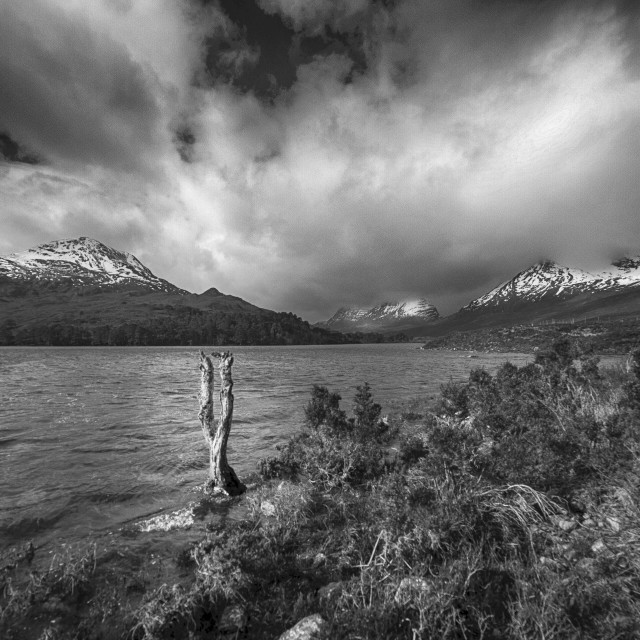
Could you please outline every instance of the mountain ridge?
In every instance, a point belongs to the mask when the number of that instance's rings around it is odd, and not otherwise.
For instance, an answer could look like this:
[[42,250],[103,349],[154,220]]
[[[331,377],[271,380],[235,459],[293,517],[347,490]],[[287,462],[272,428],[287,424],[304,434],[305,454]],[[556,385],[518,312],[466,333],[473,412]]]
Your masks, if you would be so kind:
[[[162,328],[163,341],[171,333],[186,335],[180,327],[184,322],[194,327],[193,338],[236,335],[237,328],[240,343],[278,344],[290,330],[310,340],[330,339],[312,332],[374,332],[387,334],[403,332],[412,337],[426,337],[486,327],[581,317],[594,317],[602,314],[621,315],[640,312],[640,256],[626,256],[613,261],[609,269],[592,273],[546,260],[526,268],[446,317],[441,317],[434,305],[424,297],[384,302],[369,308],[341,307],[329,320],[310,325],[293,314],[279,313],[260,308],[238,297],[222,293],[213,286],[198,295],[182,289],[155,275],[132,254],[111,248],[97,240],[83,236],[76,239],[52,241],[0,259],[0,325],[5,326],[6,344],[27,327],[36,327],[35,332],[55,324],[87,329],[91,335],[87,340],[96,340],[94,329],[102,323],[110,326],[136,325],[157,339],[159,325],[169,324],[171,329]],[[276,325],[287,325],[284,333],[267,326],[271,314],[279,315]],[[264,324],[258,334],[250,326],[258,320]],[[219,325],[222,315],[226,318],[221,328],[210,320],[215,317]],[[238,330],[235,320],[244,318]]]
[[457,311],[432,323],[408,329],[407,334],[413,337],[427,337],[442,336],[455,331],[469,331],[488,328],[557,321],[573,321],[577,318],[620,317],[640,313],[640,256],[620,258],[612,263],[611,268],[593,273],[547,260],[534,264],[480,296],[471,301]]
[[625,257],[611,263],[616,269],[599,272],[593,274],[577,268],[564,266],[550,260],[542,261],[531,266],[461,308],[460,312],[476,311],[480,309],[494,308],[503,305],[523,304],[541,301],[552,296],[559,300],[566,300],[578,294],[620,291],[628,287],[640,287],[640,257],[632,258]]
[[436,307],[425,298],[413,298],[404,300],[383,302],[369,309],[361,308],[342,307],[330,318],[315,325],[344,332],[353,331],[368,331],[375,330],[382,331],[399,330],[422,323],[432,321],[440,317]]
[[162,279],[157,277],[132,254],[113,249],[94,239],[82,236],[76,239],[58,240],[42,244],[22,252],[12,254],[7,257],[0,257],[0,274],[15,280],[74,286],[121,287],[134,286],[170,293],[190,293]]

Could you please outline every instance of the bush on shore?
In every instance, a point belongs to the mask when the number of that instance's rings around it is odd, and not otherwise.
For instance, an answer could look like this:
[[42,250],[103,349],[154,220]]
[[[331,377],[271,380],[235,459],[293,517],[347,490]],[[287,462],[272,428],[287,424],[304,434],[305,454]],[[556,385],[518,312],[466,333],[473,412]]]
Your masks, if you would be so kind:
[[284,478],[295,479],[302,476],[322,490],[358,484],[378,477],[385,469],[385,447],[396,434],[389,424],[379,418],[381,410],[380,404],[374,403],[370,386],[366,383],[358,387],[354,398],[353,417],[347,419],[346,412],[340,409],[340,394],[330,392],[325,386],[314,385],[310,400],[305,408],[305,424],[301,432],[292,437],[286,445],[279,447],[279,456],[261,460],[260,469],[263,478]]

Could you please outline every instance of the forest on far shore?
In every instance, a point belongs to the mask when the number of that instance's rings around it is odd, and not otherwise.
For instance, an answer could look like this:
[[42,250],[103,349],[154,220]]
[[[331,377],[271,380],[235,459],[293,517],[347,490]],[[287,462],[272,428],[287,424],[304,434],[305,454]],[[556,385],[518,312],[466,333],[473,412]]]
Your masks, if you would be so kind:
[[188,307],[175,307],[174,313],[147,317],[127,322],[77,318],[42,320],[19,324],[12,317],[0,324],[0,346],[169,346],[176,345],[221,344],[233,346],[257,345],[347,344],[353,343],[408,342],[408,338],[402,334],[386,335],[371,333],[359,333],[344,334],[312,326],[292,313],[265,311],[253,314],[228,312],[208,312]]

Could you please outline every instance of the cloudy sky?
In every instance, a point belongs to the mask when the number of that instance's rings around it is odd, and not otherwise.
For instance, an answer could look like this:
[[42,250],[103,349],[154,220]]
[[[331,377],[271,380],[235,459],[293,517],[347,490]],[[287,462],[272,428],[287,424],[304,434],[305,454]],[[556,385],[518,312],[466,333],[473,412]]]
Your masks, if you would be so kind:
[[633,0],[31,0],[0,0],[0,256],[54,239],[89,236],[138,256],[154,273],[196,293],[213,286],[267,308],[292,311],[311,321],[329,317],[340,306],[366,305],[409,296],[426,296],[446,314],[541,258],[594,270],[622,253],[640,254],[640,3]]

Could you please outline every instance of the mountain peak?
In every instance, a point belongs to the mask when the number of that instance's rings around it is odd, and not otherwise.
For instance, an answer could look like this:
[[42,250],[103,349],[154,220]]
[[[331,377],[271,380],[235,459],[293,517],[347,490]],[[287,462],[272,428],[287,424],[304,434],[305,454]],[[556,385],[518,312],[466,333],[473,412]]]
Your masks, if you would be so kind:
[[141,286],[147,289],[176,292],[182,291],[173,285],[157,277],[133,255],[113,249],[97,240],[84,236],[73,239],[57,240],[42,244],[20,253],[16,253],[4,258],[0,258],[0,272],[16,279],[42,281],[51,283],[106,287],[121,286]]
[[210,288],[203,292],[204,293],[199,294],[200,296],[215,297],[223,297],[226,295],[222,293],[219,290],[214,287],[210,287]]
[[502,310],[544,300],[564,300],[579,294],[592,294],[596,292],[619,290],[629,285],[634,286],[640,284],[640,257],[635,258],[623,258],[613,263],[617,270],[593,274],[577,268],[567,267],[550,260],[546,260],[531,266],[507,281],[502,283],[484,295],[474,300],[461,309],[463,311],[492,310]]
[[422,324],[436,319],[440,316],[434,305],[424,298],[415,298],[403,300],[383,302],[369,309],[361,308],[342,307],[328,320],[319,324],[325,327],[340,331],[387,331],[394,330],[399,331],[406,327]]

